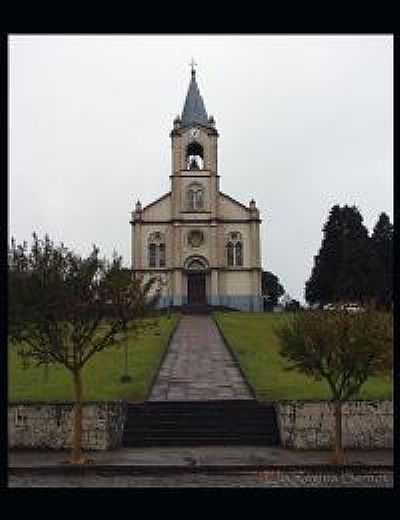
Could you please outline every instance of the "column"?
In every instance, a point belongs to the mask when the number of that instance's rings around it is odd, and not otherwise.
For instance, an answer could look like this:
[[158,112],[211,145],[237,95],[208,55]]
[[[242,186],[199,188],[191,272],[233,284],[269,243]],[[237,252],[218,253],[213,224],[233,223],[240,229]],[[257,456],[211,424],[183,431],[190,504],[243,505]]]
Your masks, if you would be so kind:
[[133,253],[132,258],[133,262],[133,269],[140,269],[144,268],[143,257],[146,258],[147,251],[142,251],[142,242],[141,238],[142,232],[142,226],[137,221],[133,227],[132,225],[133,239]]
[[211,274],[211,305],[215,306],[219,305],[219,300],[218,279],[218,270],[216,269],[212,269]]
[[182,282],[182,271],[180,270],[175,270],[174,273],[174,282],[173,301],[173,305],[176,306],[181,306],[182,304],[182,295],[183,291]]

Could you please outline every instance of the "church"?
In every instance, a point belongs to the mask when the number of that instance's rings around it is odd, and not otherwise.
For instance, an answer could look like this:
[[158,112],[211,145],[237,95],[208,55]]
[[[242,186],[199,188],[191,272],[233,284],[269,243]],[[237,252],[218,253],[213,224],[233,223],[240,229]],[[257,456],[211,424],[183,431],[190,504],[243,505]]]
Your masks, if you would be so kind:
[[190,83],[181,117],[176,116],[170,136],[172,147],[172,166],[170,191],[145,207],[138,200],[131,216],[132,269],[135,277],[140,277],[144,280],[156,276],[158,280],[158,289],[161,293],[159,307],[209,305],[256,312],[263,311],[263,299],[261,295],[261,279],[262,275],[260,243],[260,214],[253,199],[248,206],[220,191],[220,177],[218,169],[218,133],[213,116],[208,116],[196,79],[196,71],[192,62]]

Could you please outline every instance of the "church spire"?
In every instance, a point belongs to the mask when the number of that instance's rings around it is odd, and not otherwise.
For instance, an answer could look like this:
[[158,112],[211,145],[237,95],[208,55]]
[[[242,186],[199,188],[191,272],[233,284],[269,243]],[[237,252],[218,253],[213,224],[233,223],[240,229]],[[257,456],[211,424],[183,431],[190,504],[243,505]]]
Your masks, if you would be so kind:
[[194,124],[199,124],[205,126],[211,126],[207,114],[204,103],[199,90],[196,80],[196,73],[195,66],[196,64],[192,58],[191,67],[191,79],[182,114],[182,127],[192,126]]

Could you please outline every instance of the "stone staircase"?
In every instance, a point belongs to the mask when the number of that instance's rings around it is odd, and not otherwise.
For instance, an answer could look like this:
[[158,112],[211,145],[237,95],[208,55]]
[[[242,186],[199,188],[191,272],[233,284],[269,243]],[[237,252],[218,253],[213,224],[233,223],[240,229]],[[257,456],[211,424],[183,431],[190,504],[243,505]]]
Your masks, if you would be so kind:
[[182,312],[182,314],[210,314],[217,311],[224,312],[237,312],[237,309],[235,309],[228,307],[217,305],[219,306],[215,306],[206,303],[202,304],[186,304],[180,307],[174,307],[175,311]]
[[153,446],[249,445],[279,445],[279,436],[274,406],[270,404],[262,404],[253,399],[247,400],[169,401],[149,401],[142,403],[129,403],[123,439],[123,446],[128,447]]
[[209,314],[213,311],[213,307],[207,304],[187,304],[182,306],[181,311],[182,309],[182,314],[190,315],[191,314],[197,314],[195,315],[202,314]]

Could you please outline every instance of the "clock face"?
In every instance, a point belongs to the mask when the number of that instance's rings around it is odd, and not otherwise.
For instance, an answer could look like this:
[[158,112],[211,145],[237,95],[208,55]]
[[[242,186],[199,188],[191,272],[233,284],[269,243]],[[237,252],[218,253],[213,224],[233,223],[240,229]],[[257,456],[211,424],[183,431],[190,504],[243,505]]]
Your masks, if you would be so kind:
[[199,133],[199,129],[197,128],[192,128],[190,134],[192,135],[190,136],[194,138],[198,137]]

